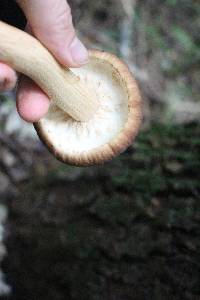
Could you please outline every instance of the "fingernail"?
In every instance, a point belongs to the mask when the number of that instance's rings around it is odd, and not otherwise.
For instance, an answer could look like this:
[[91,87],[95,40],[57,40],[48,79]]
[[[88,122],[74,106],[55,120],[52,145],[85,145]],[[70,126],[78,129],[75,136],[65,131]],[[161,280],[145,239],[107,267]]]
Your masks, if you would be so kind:
[[75,63],[80,64],[84,64],[88,62],[88,52],[87,50],[80,40],[76,37],[75,37],[71,45],[70,44],[70,48],[72,59],[73,59]]

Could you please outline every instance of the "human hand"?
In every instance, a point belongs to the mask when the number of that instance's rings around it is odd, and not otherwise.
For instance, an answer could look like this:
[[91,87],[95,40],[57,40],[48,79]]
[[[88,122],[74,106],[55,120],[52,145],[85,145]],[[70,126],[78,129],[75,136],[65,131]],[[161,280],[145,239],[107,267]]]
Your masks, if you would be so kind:
[[[37,0],[17,0],[17,2],[25,13],[27,20],[27,31],[43,43],[62,65],[70,67],[78,67],[84,64],[88,61],[88,53],[86,49],[76,36],[72,21],[71,12],[68,3],[64,0],[47,0],[43,1]],[[48,111],[49,105],[49,99],[44,93],[33,81],[23,75],[19,84],[17,95],[17,109],[20,116],[25,120],[29,122],[36,122]],[[17,78],[15,71],[8,66],[0,62],[0,90],[5,91],[14,88]]]

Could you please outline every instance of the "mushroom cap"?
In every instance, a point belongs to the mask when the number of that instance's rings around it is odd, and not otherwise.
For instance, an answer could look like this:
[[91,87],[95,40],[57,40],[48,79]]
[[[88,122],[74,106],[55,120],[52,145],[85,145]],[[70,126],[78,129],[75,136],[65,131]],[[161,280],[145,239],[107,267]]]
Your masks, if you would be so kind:
[[142,116],[142,103],[140,93],[136,82],[128,68],[121,60],[114,55],[109,53],[96,50],[89,50],[89,63],[79,68],[73,68],[71,69],[80,79],[84,83],[95,91],[99,103],[99,107],[93,117],[88,122],[80,122],[73,119],[67,114],[59,108],[51,101],[48,113],[38,122],[34,124],[36,130],[39,137],[53,154],[57,158],[62,161],[69,164],[79,166],[86,166],[100,164],[111,159],[125,150],[133,141],[140,127]]

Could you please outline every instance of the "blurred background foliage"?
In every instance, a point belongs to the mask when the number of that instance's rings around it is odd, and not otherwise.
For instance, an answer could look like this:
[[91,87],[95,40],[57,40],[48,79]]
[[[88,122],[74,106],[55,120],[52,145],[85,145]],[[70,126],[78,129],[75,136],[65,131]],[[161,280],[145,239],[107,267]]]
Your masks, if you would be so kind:
[[[6,284],[0,283],[2,299],[22,300],[103,299],[110,300],[177,299],[195,300],[200,298],[199,280],[200,276],[200,202],[200,156],[200,105],[199,101],[200,59],[200,3],[196,0],[103,0],[99,1],[71,0],[72,13],[78,33],[88,47],[97,48],[113,52],[126,61],[140,85],[144,102],[144,119],[140,134],[134,143],[124,154],[103,166],[87,168],[70,167],[56,161],[41,144],[32,128],[18,118],[12,93],[0,95],[0,183],[1,211],[8,213],[7,222],[4,227],[7,255],[2,264],[7,281],[12,289],[12,293]],[[0,239],[0,260],[5,254],[5,247]]]

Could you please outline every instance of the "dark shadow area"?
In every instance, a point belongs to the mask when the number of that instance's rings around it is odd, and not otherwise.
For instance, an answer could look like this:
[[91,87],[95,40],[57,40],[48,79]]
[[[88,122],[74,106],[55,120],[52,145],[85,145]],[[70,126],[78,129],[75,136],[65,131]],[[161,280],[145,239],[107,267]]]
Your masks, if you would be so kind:
[[9,215],[7,226],[8,230],[6,241],[8,255],[3,264],[3,268],[13,289],[12,300],[24,300],[99,299],[112,300],[175,299],[199,299],[200,288],[199,284],[200,268],[200,228],[199,201],[200,195],[199,176],[200,124],[193,124],[172,126],[156,125],[140,135],[134,149],[130,148],[124,155],[104,166],[85,169],[74,169],[60,164],[47,168],[42,176],[35,173],[31,179],[19,186],[19,196],[8,199]]

